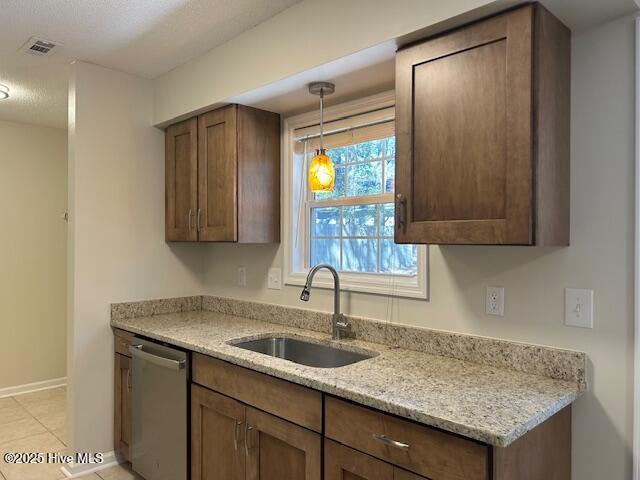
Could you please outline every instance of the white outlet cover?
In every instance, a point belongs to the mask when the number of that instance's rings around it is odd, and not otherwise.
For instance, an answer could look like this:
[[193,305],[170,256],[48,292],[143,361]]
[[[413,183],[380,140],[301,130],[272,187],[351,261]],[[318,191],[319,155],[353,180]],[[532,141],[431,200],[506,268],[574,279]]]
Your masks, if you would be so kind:
[[239,267],[238,268],[238,286],[245,287],[246,285],[246,267],[242,266],[241,266]]
[[565,325],[570,326],[584,328],[593,328],[593,290],[589,289],[565,288]]
[[505,296],[504,291],[504,287],[487,286],[486,291],[486,303],[485,308],[486,314],[491,315],[500,316],[504,316],[504,300]]
[[282,277],[281,268],[270,268],[268,272],[268,286],[267,284],[268,289],[281,290],[282,286]]

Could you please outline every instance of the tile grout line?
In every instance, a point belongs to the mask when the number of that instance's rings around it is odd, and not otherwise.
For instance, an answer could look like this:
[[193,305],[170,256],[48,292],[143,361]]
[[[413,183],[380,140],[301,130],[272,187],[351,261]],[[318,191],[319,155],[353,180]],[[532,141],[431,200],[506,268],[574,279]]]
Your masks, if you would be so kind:
[[[44,431],[54,434],[49,431],[45,425],[41,422],[15,398],[15,395],[10,397],[4,397],[6,398],[10,398],[13,400],[27,413],[30,418],[34,420],[46,430]],[[26,439],[35,436],[40,435],[44,432],[40,432],[42,433],[31,434],[21,437],[11,439],[10,442],[14,442]],[[27,420],[28,418],[13,420],[5,424],[8,424],[22,420]],[[1,477],[6,480],[4,476]],[[0,470],[0,476],[2,473]]]
[[[46,432],[50,434],[63,445],[66,449],[68,446],[65,441],[57,436],[54,432],[47,427],[44,423],[27,409],[27,407],[15,398],[15,396],[10,397],[23,408],[28,414],[28,415],[44,428]],[[13,439],[12,441],[24,439],[35,435],[30,435],[17,439]],[[65,404],[66,406],[66,399]],[[36,434],[39,435],[41,434]]]

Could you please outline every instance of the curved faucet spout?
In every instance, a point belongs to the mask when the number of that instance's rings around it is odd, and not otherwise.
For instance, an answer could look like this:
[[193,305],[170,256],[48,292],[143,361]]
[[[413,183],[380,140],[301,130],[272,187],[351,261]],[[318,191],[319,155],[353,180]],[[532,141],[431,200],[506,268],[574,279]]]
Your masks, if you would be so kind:
[[332,339],[340,339],[349,331],[349,324],[345,321],[343,316],[340,311],[340,284],[339,275],[335,268],[328,264],[318,264],[311,268],[309,272],[304,286],[300,295],[300,300],[304,301],[308,301],[310,297],[310,291],[314,276],[320,269],[326,269],[330,271],[334,280],[334,310],[332,326]]

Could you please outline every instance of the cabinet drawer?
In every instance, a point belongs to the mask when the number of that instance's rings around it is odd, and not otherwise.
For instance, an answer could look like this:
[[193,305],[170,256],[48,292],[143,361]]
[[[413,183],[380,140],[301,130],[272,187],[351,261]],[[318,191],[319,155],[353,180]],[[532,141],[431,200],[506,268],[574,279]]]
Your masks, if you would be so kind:
[[132,343],[134,335],[131,333],[122,330],[114,329],[114,340],[115,352],[126,356],[131,358],[131,355],[129,351],[129,347]]
[[322,432],[322,397],[321,393],[301,386],[200,354],[193,353],[192,378],[194,382],[267,412],[317,432]]
[[488,480],[490,450],[488,446],[431,428],[424,426],[367,408],[359,406],[325,395],[325,433],[327,437],[383,460],[434,480]]
[[324,442],[325,449],[324,460],[325,473],[324,480],[339,480],[356,479],[369,480],[429,480],[425,478],[412,473],[340,444],[326,438]]

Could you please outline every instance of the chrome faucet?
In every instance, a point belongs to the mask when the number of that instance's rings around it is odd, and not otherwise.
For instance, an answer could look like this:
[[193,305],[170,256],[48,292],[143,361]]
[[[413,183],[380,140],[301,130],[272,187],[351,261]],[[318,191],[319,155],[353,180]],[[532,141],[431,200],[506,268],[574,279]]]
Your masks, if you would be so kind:
[[332,317],[332,339],[337,340],[344,338],[347,336],[350,330],[350,325],[346,320],[344,316],[340,311],[340,284],[338,272],[331,266],[327,264],[318,264],[309,271],[306,281],[300,296],[300,300],[304,301],[308,301],[310,297],[310,290],[313,279],[318,270],[324,268],[330,271],[334,279],[334,313]]

